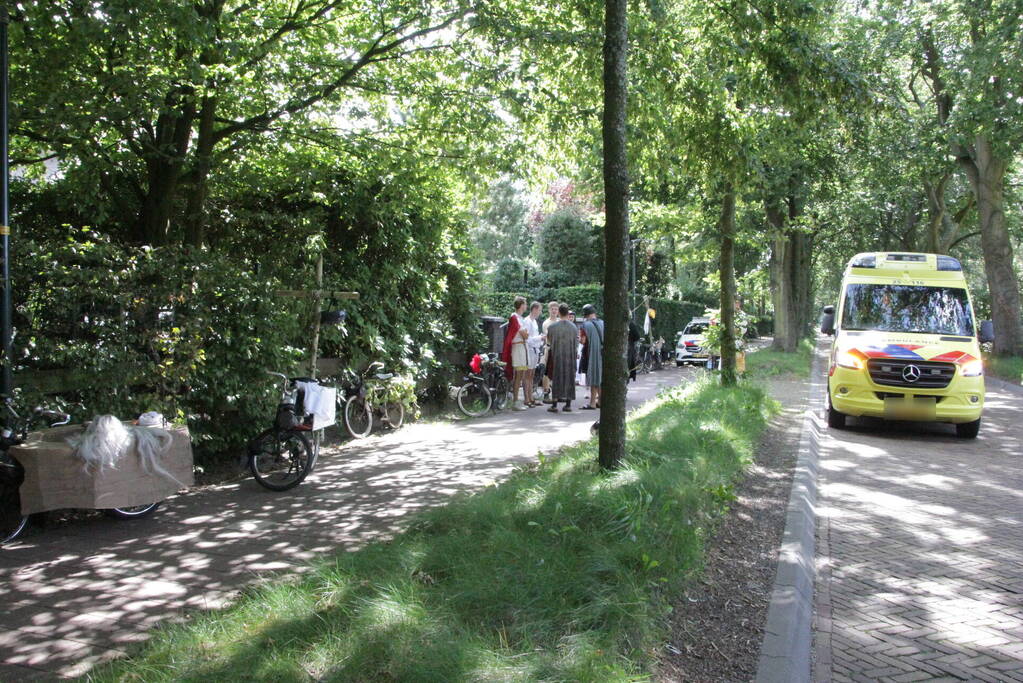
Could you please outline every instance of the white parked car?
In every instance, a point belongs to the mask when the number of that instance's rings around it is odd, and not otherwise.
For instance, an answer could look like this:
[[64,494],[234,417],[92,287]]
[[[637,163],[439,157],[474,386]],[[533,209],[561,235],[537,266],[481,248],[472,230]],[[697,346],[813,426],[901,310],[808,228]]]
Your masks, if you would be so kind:
[[678,335],[675,355],[676,365],[680,367],[687,363],[696,363],[705,364],[708,356],[701,346],[703,335],[710,323],[709,317],[694,317]]

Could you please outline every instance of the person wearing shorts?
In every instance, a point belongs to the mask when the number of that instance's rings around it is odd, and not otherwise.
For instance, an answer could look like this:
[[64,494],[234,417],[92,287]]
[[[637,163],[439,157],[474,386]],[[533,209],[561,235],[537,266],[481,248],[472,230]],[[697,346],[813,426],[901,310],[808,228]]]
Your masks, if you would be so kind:
[[526,299],[518,295],[514,301],[515,312],[510,316],[505,336],[502,358],[507,364],[506,375],[510,370],[512,383],[512,394],[514,401],[513,410],[525,410],[526,406],[517,402],[518,390],[523,383],[528,366],[528,354],[526,344],[528,336],[528,330],[524,324],[523,315],[526,309]]
[[524,398],[526,407],[535,407],[540,404],[535,400],[534,391],[535,372],[540,360],[540,355],[543,344],[543,338],[540,333],[538,318],[542,305],[535,300],[530,306],[528,316],[523,319],[523,324],[527,331],[526,345],[527,355],[527,368],[523,384]]

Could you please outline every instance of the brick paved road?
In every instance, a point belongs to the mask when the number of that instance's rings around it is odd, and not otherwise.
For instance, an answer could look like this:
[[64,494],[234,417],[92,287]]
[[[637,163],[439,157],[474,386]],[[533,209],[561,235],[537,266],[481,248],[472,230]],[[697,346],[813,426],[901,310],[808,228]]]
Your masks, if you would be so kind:
[[[396,432],[325,449],[310,479],[291,491],[277,494],[261,488],[250,478],[172,498],[151,518],[123,523],[97,516],[48,529],[0,551],[0,681],[54,678],[85,673],[98,662],[122,655],[131,644],[145,638],[146,630],[166,620],[180,619],[191,610],[216,607],[231,599],[237,591],[277,572],[299,570],[316,555],[356,547],[401,528],[409,512],[440,503],[458,491],[476,489],[507,476],[513,468],[566,445],[589,437],[595,411],[552,414],[538,408],[466,421],[413,424]],[[653,397],[661,387],[681,383],[699,371],[670,369],[641,376],[639,383],[630,385],[628,403],[631,408]]]
[[1023,681],[1023,396],[989,387],[983,427],[977,441],[958,441],[951,426],[899,424],[852,420],[847,431],[826,430],[821,442],[814,678],[819,681],[880,680],[888,681],[947,680]]

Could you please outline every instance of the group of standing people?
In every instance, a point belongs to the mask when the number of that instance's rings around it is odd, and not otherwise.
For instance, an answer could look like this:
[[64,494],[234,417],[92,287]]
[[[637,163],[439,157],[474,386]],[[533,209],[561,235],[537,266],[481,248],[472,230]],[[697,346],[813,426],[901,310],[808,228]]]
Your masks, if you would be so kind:
[[[548,316],[541,325],[538,321],[542,306],[539,302],[534,302],[527,308],[526,298],[519,296],[514,299],[514,312],[508,319],[501,359],[507,364],[506,371],[511,381],[514,400],[513,409],[523,410],[540,405],[535,399],[534,392],[536,368],[542,364],[544,368],[542,383],[544,390],[544,402],[549,404],[548,412],[557,412],[560,403],[562,412],[570,412],[572,402],[576,399],[575,390],[577,373],[584,374],[584,384],[589,388],[588,403],[581,409],[594,410],[600,407],[600,388],[602,376],[602,351],[605,323],[597,317],[595,308],[589,303],[582,308],[583,321],[581,325],[576,323],[575,314],[566,304],[551,301],[548,305]],[[523,401],[518,400],[520,387]]]

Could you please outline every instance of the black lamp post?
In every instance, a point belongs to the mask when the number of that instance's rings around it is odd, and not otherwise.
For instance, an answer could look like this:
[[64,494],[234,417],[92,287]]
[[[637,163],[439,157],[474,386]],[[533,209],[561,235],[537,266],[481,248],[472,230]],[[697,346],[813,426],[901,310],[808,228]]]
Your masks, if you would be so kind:
[[0,303],[0,330],[3,346],[3,366],[0,381],[0,394],[10,396],[13,390],[12,381],[12,307],[10,275],[9,183],[8,136],[8,29],[9,18],[7,5],[5,1],[0,8],[0,247],[2,247],[2,267],[3,291]]

